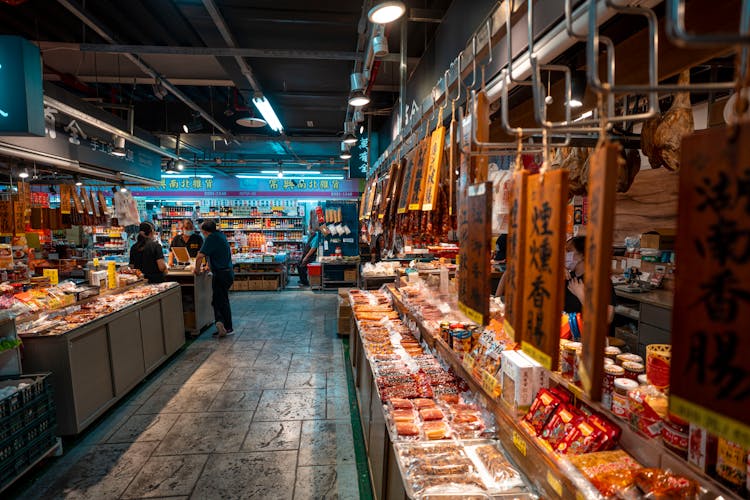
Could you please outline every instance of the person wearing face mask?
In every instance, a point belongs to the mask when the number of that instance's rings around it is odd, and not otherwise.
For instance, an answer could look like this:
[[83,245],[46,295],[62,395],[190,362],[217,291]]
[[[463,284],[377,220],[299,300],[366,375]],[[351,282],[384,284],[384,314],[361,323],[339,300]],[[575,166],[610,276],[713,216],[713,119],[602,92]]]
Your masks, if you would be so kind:
[[[192,220],[187,219],[182,222],[182,233],[174,237],[170,244],[170,248],[183,247],[187,249],[188,253],[191,258],[196,258],[203,244],[203,240],[201,236],[194,231],[194,224]],[[171,267],[174,263],[174,255],[170,251],[169,260],[169,266]]]
[[[566,268],[566,285],[564,303],[564,313],[578,313],[582,312],[582,305],[584,301],[585,293],[585,289],[583,280],[585,248],[585,237],[581,236],[577,236],[568,240],[566,244],[565,266]],[[608,319],[610,324],[614,316],[615,293],[612,287],[610,306],[608,308]]]
[[164,258],[162,247],[154,238],[155,233],[154,228],[149,222],[142,222],[139,227],[139,231],[136,243],[130,248],[130,256],[129,267],[140,270],[149,283],[160,283],[164,281],[167,268]]

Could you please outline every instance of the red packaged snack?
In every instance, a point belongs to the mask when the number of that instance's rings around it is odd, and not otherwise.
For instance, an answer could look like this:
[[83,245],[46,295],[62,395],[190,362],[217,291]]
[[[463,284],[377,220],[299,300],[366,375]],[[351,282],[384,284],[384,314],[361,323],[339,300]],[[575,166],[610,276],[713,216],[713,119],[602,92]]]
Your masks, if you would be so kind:
[[547,389],[541,389],[538,393],[528,412],[524,417],[524,420],[529,423],[534,430],[536,435],[540,433],[551,416],[561,403],[561,401],[559,397]]
[[397,398],[391,398],[389,402],[393,409],[412,409],[413,405],[411,401],[407,399]]
[[471,411],[463,411],[454,413],[452,418],[452,422],[459,424],[466,424],[478,422],[481,422],[481,415],[479,412]]
[[419,410],[420,417],[425,421],[442,420],[444,416],[442,411],[436,407],[432,407],[430,408],[424,408]]
[[444,393],[438,396],[439,401],[440,401],[446,404],[458,404],[460,400],[460,398],[458,394],[454,394]]
[[585,421],[580,421],[573,429],[563,440],[557,447],[557,451],[564,454],[577,455],[595,451],[599,444],[601,437],[604,433],[601,429]]
[[414,407],[418,409],[436,407],[436,402],[432,399],[421,398],[417,398],[412,400]]
[[701,489],[699,484],[689,478],[671,473],[671,472],[653,468],[646,468],[639,471],[635,477],[635,483],[639,490],[645,494],[648,498],[671,499],[698,499]]
[[596,449],[590,451],[606,451],[615,448],[618,444],[621,433],[620,427],[604,416],[600,414],[595,414],[587,419],[590,424],[595,426],[602,430],[603,433],[600,437],[599,443],[597,445]]
[[419,429],[416,424],[412,423],[404,422],[400,422],[396,424],[396,430],[398,435],[403,436],[419,436]]
[[555,450],[570,432],[571,433],[575,426],[583,420],[583,416],[574,408],[564,405],[560,405],[557,409],[544,428],[542,432],[541,437],[547,441],[551,446]]

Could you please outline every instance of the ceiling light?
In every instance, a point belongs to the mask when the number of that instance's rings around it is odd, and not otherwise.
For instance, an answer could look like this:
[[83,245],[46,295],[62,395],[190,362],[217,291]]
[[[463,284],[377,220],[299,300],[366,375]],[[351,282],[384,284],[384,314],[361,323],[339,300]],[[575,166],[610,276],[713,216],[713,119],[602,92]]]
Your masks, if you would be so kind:
[[[215,176],[208,174],[173,174],[175,175],[170,175],[166,178],[172,179],[189,179],[196,178],[207,179],[211,179]],[[163,175],[162,178],[165,178]]]
[[342,142],[341,145],[341,151],[340,158],[346,160],[350,159],[352,156],[349,150],[349,146],[346,143]]
[[191,122],[182,125],[182,129],[184,133],[194,133],[199,131],[203,129],[203,123],[199,114],[194,114]]
[[346,144],[351,146],[352,145],[356,144],[358,140],[356,136],[351,133],[349,133],[344,136],[343,141]]
[[279,169],[277,174],[277,178],[283,178],[284,176],[283,170]]
[[120,157],[126,157],[125,142],[125,138],[120,136],[114,136],[114,147],[111,153],[113,156]]
[[259,95],[253,98],[253,103],[268,124],[271,129],[277,132],[283,132],[283,127],[272,107],[267,99],[263,95]]
[[83,183],[78,176],[74,176],[74,182],[75,186],[82,186],[83,184]]
[[[319,171],[310,170],[306,171],[283,171],[284,175],[286,176],[293,175],[291,176],[298,175],[318,175],[322,172]],[[275,170],[263,170],[259,173],[264,174],[276,174],[279,172]]]
[[370,103],[370,99],[367,95],[366,96],[362,90],[354,93],[350,96],[348,103],[352,106],[355,107],[362,107]]
[[18,175],[21,179],[25,179],[29,177],[29,174],[28,169],[23,169]]
[[124,193],[128,191],[128,190],[124,183],[121,183],[120,186],[120,192]]
[[585,72],[581,71],[574,71],[572,76],[571,89],[571,98],[569,102],[570,107],[575,108],[581,107],[583,104],[584,97],[586,90],[587,81]]
[[268,125],[267,121],[261,118],[256,117],[251,113],[246,116],[237,119],[236,122],[238,125],[250,128],[260,128],[264,127]]
[[590,111],[585,112],[577,118],[572,121],[576,122],[581,121],[587,118],[589,118],[593,116],[593,110],[588,110]]
[[370,21],[376,24],[388,24],[400,18],[405,12],[406,8],[403,2],[399,1],[385,1],[387,2],[382,2],[376,5],[369,11],[368,16]]
[[350,74],[350,88],[351,92],[356,92],[361,91],[365,89],[366,83],[363,74],[358,72]]
[[360,135],[364,133],[365,129],[364,125],[361,125],[360,128],[359,133],[360,131]]
[[379,58],[383,58],[389,54],[389,50],[387,38],[382,34],[380,34],[373,38],[372,45],[373,53],[374,57]]
[[[309,180],[342,180],[344,175],[320,175],[322,176],[310,177],[305,178],[303,177],[284,177],[286,179]],[[235,177],[241,179],[263,179],[270,180],[278,178],[273,175],[253,174],[245,173],[240,174],[236,174]]]
[[185,169],[185,164],[183,160],[177,160],[177,162],[175,164],[175,168],[179,171],[181,171]]

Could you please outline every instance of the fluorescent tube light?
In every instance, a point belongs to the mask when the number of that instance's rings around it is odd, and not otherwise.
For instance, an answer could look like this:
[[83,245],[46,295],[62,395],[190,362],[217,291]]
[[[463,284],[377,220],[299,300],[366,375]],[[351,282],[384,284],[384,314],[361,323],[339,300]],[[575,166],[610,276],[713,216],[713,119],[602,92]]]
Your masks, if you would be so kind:
[[[295,180],[343,180],[343,175],[324,175],[320,176],[312,177],[290,176],[285,176],[284,179]],[[241,179],[277,179],[277,175],[250,174],[236,174],[235,177]]]
[[271,129],[277,132],[283,132],[283,127],[273,109],[267,99],[263,96],[253,98],[253,103],[268,124]]
[[572,121],[576,122],[589,118],[593,116],[593,110],[588,110],[590,111],[585,112],[575,119]]
[[195,175],[183,174],[173,174],[169,175],[162,175],[162,179],[183,179],[194,178],[211,179],[215,176],[208,174],[199,174]]
[[[319,175],[322,173],[319,171],[312,170],[306,171],[287,171],[285,170],[281,172],[285,175],[283,176],[292,175]],[[276,174],[279,172],[276,170],[263,170],[259,173],[264,174]]]

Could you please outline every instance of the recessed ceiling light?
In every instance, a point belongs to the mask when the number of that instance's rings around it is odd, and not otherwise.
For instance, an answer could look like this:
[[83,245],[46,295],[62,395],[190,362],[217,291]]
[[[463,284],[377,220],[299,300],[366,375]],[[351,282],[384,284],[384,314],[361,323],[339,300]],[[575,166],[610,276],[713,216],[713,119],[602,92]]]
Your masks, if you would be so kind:
[[307,127],[311,128],[314,127],[314,122],[311,120],[306,121]]

